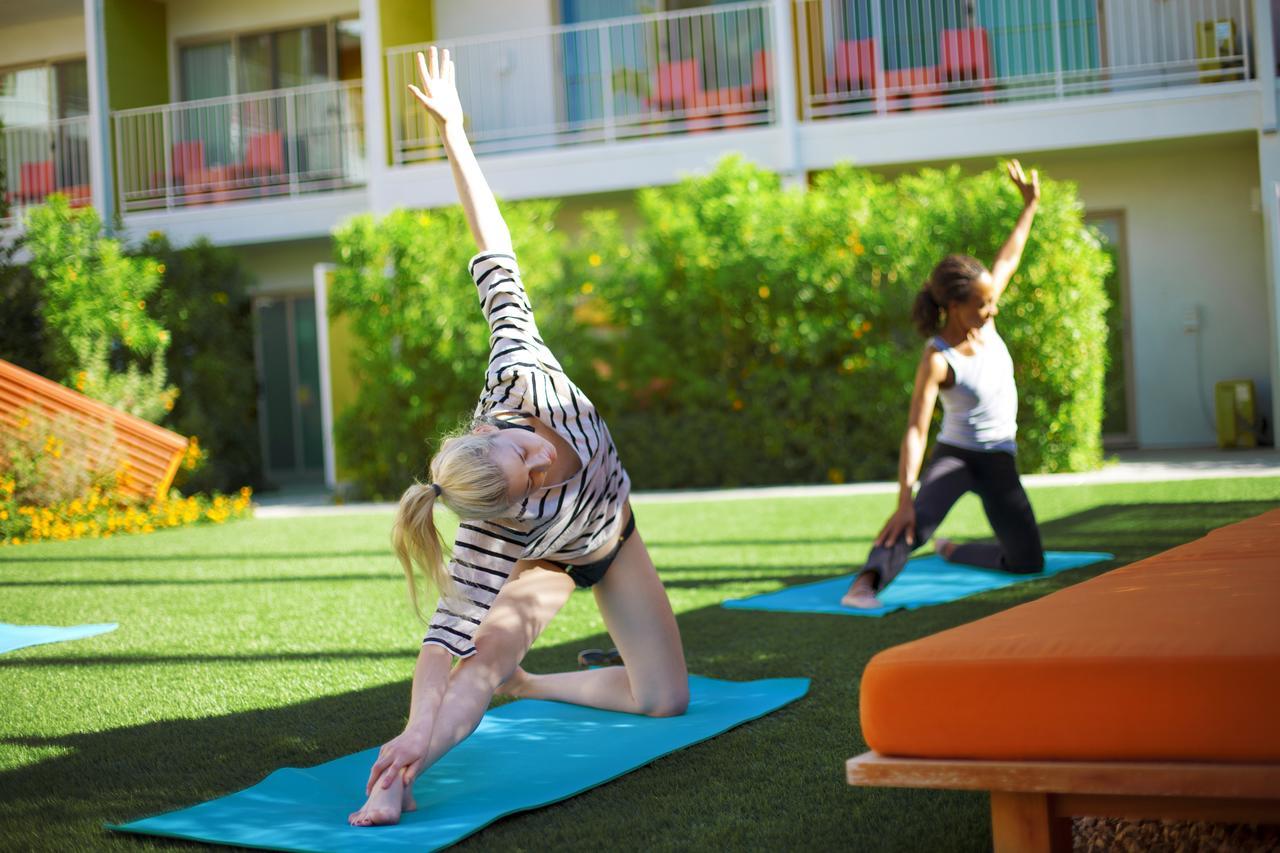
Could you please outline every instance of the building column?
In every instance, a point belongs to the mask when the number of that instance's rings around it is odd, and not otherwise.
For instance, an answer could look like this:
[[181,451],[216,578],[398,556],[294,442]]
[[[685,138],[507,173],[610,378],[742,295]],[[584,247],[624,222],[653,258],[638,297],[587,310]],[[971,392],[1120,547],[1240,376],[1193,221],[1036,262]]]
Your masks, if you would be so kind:
[[384,184],[383,177],[388,170],[388,144],[384,86],[385,59],[382,44],[380,0],[360,0],[361,44],[367,177],[372,209],[376,212],[382,212],[386,206],[378,199],[378,188]]
[[105,28],[103,22],[103,0],[84,0],[84,14],[87,74],[90,122],[89,127],[90,175],[92,203],[100,215],[105,227],[110,231],[115,218],[114,170],[112,160],[110,104],[108,96]]
[[1272,15],[1269,1],[1255,2],[1253,19],[1256,75],[1260,98],[1260,126],[1258,136],[1258,158],[1260,185],[1260,203],[1264,233],[1267,311],[1270,334],[1267,342],[1269,359],[1270,395],[1269,432],[1275,445],[1280,446],[1280,330],[1280,134],[1277,130],[1277,87]]
[[806,186],[806,177],[800,156],[795,39],[793,12],[793,0],[773,0],[770,12],[771,16],[773,81],[772,89],[777,126],[782,136],[781,166],[780,170],[783,186]]

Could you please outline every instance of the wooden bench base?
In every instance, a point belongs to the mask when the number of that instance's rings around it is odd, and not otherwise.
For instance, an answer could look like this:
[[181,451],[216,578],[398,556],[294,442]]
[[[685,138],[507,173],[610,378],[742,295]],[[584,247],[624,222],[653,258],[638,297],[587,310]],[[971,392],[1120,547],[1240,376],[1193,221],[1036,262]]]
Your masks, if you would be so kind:
[[847,778],[850,785],[990,791],[994,848],[998,851],[1071,851],[1071,818],[1083,816],[1214,821],[1236,823],[1280,823],[1280,764],[1139,763],[1127,762],[1036,762],[941,760],[887,758],[870,751],[847,761]]

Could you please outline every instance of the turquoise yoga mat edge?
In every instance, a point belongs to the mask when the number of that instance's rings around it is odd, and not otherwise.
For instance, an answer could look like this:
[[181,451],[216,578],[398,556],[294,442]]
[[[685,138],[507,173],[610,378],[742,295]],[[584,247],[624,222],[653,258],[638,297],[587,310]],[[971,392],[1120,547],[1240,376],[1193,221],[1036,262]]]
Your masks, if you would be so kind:
[[[763,679],[736,683],[744,685],[768,685],[779,692],[779,697],[770,705],[695,739],[647,757],[642,761],[605,778],[593,781],[569,791],[525,805],[519,805],[496,814],[453,839],[436,846],[422,849],[431,851],[443,849],[475,834],[499,820],[517,813],[536,810],[569,799],[593,788],[604,785],[667,756],[719,736],[740,726],[762,718],[791,704],[807,695],[811,682],[808,677]],[[119,824],[104,823],[103,828],[114,831],[160,837],[170,837],[216,845],[231,843],[212,840],[209,836],[196,833],[166,831],[150,828],[145,825],[150,820],[181,812],[187,809],[179,809]],[[304,848],[267,844],[248,843],[238,839],[233,846],[294,853]],[[279,768],[251,786],[215,799],[235,796],[260,785],[282,770],[304,770],[309,768]],[[697,676],[690,676],[691,693],[699,681],[714,682],[718,680]],[[507,703],[506,707],[517,703]],[[373,753],[376,749],[366,751]]]
[[[0,654],[41,645],[85,639],[112,632],[118,628],[118,623],[93,623],[68,626],[26,625],[0,622]],[[27,633],[27,637],[15,643],[15,638]],[[10,634],[9,629],[17,629],[15,634]]]
[[[900,576],[881,598],[886,606],[872,610],[862,610],[839,605],[840,594],[858,575],[854,572],[795,585],[738,599],[728,599],[720,603],[724,609],[764,612],[839,615],[877,618],[899,611],[912,611],[931,606],[950,603],[983,593],[1027,582],[1048,578],[1060,573],[1114,559],[1114,554],[1103,552],[1066,552],[1046,551],[1047,564],[1044,571],[1033,574],[1019,574],[991,571],[947,563],[934,554],[911,560]],[[912,575],[913,564],[922,567],[940,566],[965,578],[955,595],[939,597],[935,594],[912,598],[909,591],[919,575]],[[832,587],[826,601],[795,605],[775,602],[804,596],[807,592],[825,586]]]

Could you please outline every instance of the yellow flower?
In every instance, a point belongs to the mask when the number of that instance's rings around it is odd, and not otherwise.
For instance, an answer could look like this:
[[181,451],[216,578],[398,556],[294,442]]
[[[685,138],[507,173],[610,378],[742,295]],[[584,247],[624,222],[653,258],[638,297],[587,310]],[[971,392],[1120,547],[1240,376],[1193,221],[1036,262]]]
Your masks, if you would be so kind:
[[145,301],[143,300],[138,300],[137,305],[137,306],[141,311],[141,309],[145,309]]
[[768,299],[771,293],[770,289],[766,286],[761,286],[758,290],[759,297],[762,299]]
[[158,263],[156,267],[156,273],[163,275],[166,271],[166,265],[162,263]]
[[582,294],[590,294],[594,291],[594,287],[593,282],[587,281],[582,284],[580,289]]
[[602,258],[599,254],[593,253],[588,257],[588,262],[592,267],[596,267],[600,266],[602,262]]

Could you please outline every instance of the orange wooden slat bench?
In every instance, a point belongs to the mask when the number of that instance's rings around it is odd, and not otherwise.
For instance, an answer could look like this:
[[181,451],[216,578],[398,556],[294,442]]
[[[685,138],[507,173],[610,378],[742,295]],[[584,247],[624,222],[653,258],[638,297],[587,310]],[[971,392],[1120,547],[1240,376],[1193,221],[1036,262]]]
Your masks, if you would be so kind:
[[1215,531],[1205,537],[1001,613],[883,651],[871,659],[862,677],[860,708],[863,735],[872,751],[847,761],[847,781],[854,785],[990,790],[996,850],[1070,850],[1070,817],[1087,816],[1280,823],[1280,509]]
[[[78,392],[0,359],[0,430],[18,430],[23,419],[34,412],[63,420],[88,439],[88,443],[99,456],[128,463],[128,474],[118,489],[125,494],[148,500],[166,495],[188,446],[188,439],[171,431],[93,400]],[[112,446],[104,446],[109,437]]]

